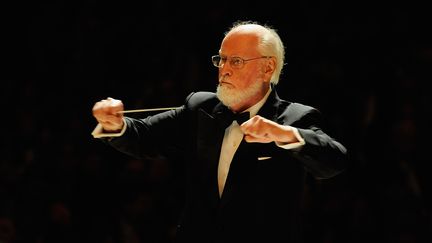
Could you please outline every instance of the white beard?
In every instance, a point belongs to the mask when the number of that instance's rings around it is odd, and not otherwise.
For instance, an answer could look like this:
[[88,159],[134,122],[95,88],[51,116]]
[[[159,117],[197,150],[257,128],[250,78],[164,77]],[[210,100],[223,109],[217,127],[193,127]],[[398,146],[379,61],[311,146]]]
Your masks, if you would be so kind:
[[218,98],[225,106],[230,107],[234,105],[240,104],[245,101],[248,100],[253,97],[260,92],[262,88],[262,84],[259,82],[254,82],[254,83],[243,90],[238,90],[227,85],[218,85],[217,88],[216,94]]

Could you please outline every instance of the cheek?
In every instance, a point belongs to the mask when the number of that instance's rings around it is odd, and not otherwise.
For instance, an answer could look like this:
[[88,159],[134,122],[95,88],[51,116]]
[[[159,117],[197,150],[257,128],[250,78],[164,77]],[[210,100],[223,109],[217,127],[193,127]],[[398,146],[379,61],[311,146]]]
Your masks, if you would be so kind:
[[253,70],[255,71],[245,72],[242,76],[238,76],[242,78],[240,78],[236,79],[236,86],[242,88],[246,88],[250,86],[258,80],[262,80],[264,76],[263,72],[260,70]]

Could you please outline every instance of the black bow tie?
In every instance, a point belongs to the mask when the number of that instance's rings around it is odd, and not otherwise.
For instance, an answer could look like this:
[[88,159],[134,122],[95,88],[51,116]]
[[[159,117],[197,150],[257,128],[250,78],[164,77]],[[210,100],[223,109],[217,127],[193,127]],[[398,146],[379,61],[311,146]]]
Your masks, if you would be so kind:
[[218,117],[220,121],[222,126],[225,127],[229,126],[235,120],[240,126],[243,122],[247,121],[250,117],[250,113],[249,112],[235,113],[230,110],[227,107],[226,109],[219,113]]
[[233,113],[233,119],[231,120],[236,120],[239,125],[240,125],[246,121],[249,120],[250,116],[250,113],[248,112],[244,112],[240,113]]

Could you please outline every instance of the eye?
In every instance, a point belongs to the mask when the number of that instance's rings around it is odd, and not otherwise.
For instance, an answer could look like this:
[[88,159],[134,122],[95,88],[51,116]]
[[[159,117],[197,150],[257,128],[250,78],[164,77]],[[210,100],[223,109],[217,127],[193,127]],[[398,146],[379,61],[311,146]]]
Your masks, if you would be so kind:
[[231,61],[231,65],[234,66],[241,66],[243,62],[241,58],[237,57],[233,57]]

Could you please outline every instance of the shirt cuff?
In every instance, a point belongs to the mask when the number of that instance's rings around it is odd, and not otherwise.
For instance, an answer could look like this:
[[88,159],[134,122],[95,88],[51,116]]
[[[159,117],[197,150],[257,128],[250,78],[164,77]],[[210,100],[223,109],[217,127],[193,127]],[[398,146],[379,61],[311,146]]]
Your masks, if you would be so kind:
[[293,132],[295,136],[298,141],[299,142],[289,143],[283,143],[275,142],[277,146],[282,148],[285,149],[295,149],[303,146],[305,143],[304,139],[300,136],[300,133],[299,133],[297,128],[293,128]]
[[121,131],[117,133],[107,133],[103,131],[103,128],[101,124],[99,122],[97,125],[94,130],[93,130],[91,134],[94,138],[119,137],[123,135],[125,133],[126,129],[126,123],[125,121],[123,127]]

